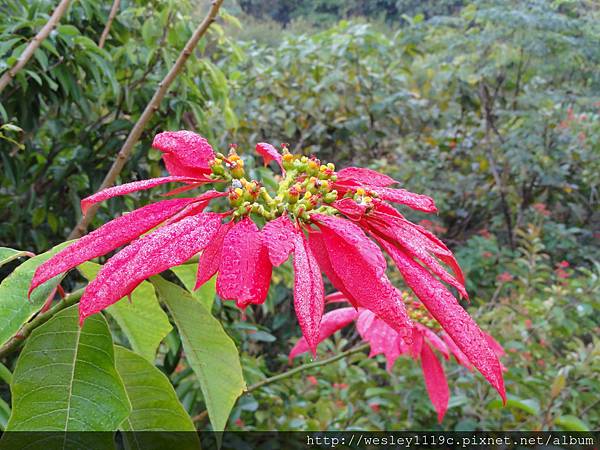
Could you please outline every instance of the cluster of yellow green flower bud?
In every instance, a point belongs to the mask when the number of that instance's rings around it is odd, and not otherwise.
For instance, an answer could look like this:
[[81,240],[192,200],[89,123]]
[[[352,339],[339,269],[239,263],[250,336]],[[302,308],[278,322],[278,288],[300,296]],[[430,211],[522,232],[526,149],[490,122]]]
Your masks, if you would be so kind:
[[240,179],[245,177],[244,162],[237,153],[237,146],[232,143],[228,156],[226,157],[221,153],[216,153],[216,158],[212,161],[211,166],[212,173],[215,178]]
[[211,164],[212,173],[214,178],[224,179],[231,182],[228,198],[235,215],[241,216],[253,213],[260,215],[270,220],[283,214],[288,213],[299,220],[308,220],[310,212],[333,213],[334,209],[327,205],[337,200],[337,192],[332,188],[336,178],[334,164],[322,164],[317,158],[290,154],[285,145],[283,149],[282,164],[287,174],[280,180],[277,192],[271,194],[259,181],[248,181],[245,177],[244,163],[238,154],[236,146],[231,146],[229,153],[226,157],[219,152]]
[[401,294],[403,300],[407,307],[407,311],[410,318],[413,322],[419,323],[435,331],[441,330],[439,323],[433,319],[433,318],[424,306],[420,301],[415,300],[413,296],[407,292],[403,291]]
[[352,197],[357,204],[368,207],[369,208],[373,207],[373,197],[377,196],[376,194],[371,192],[367,192],[362,188],[357,188],[354,193],[350,192],[348,195]]

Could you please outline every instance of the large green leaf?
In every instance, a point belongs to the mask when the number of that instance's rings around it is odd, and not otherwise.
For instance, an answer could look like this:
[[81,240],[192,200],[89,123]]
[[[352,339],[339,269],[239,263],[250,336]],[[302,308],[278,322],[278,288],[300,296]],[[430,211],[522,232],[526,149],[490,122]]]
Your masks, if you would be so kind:
[[32,257],[35,256],[33,253],[25,251],[17,250],[5,247],[0,247],[0,267],[5,264],[17,258],[24,256]]
[[197,276],[198,264],[184,264],[171,268],[171,269],[182,282],[186,288],[192,295],[203,303],[206,308],[210,311],[212,308],[215,296],[216,288],[216,277],[213,277],[199,288],[194,291]]
[[133,411],[120,427],[125,431],[195,431],[193,422],[179,401],[176,392],[165,374],[139,355],[123,347],[115,346],[115,352],[116,368],[124,383]]
[[234,343],[224,330],[219,321],[212,316],[209,311],[188,292],[178,286],[159,277],[154,277],[150,280],[156,287],[159,297],[167,306],[177,327],[181,337],[186,357],[199,380],[212,426],[215,431],[224,430],[231,410],[237,398],[241,395],[245,388],[242,370],[237,349]]
[[[132,292],[131,301],[123,299],[110,306],[106,310],[115,320],[123,331],[134,351],[138,353],[149,361],[154,362],[157,349],[160,343],[172,329],[168,317],[159,304],[153,286],[147,282],[143,282]],[[86,262],[78,267],[83,276],[90,280],[95,278],[101,266],[91,262]]]
[[570,415],[565,415],[559,417],[554,420],[555,425],[557,425],[563,429],[567,431],[589,432],[590,428],[580,419],[574,416]]
[[122,383],[114,366],[113,344],[107,323],[102,315],[91,316],[85,322],[83,327],[79,326],[78,307],[74,305],[58,313],[54,317],[34,331],[28,339],[16,365],[11,386],[13,407],[7,429],[11,431],[32,430],[103,431],[116,430],[118,426],[129,414],[130,406]]
[[[132,407],[132,411],[128,418],[121,424],[121,429],[126,432],[124,436],[130,447],[135,449],[162,448],[194,449],[199,447],[199,438],[195,433],[195,428],[191,419],[180,402],[175,391],[168,378],[158,369],[139,355],[129,350],[119,346],[115,346],[115,354],[117,370],[123,381]],[[170,433],[135,433],[143,431],[165,431]],[[171,433],[179,431],[188,433]]]
[[[129,414],[131,407],[122,382],[115,368],[112,339],[105,318],[99,314],[89,317],[80,328],[77,306],[72,306],[58,313],[46,323],[35,330],[28,339],[17,362],[11,387],[13,403],[11,416],[6,431],[114,431]],[[112,446],[111,434],[97,435],[97,447],[104,448]],[[55,433],[56,439],[80,439],[81,433],[63,435]]]
[[37,288],[32,294],[29,300],[27,296],[29,287],[36,268],[71,242],[67,242],[59,245],[47,252],[29,259],[15,269],[0,285],[0,345],[5,343],[9,339],[40,309],[47,298],[62,279],[63,274],[53,278]]

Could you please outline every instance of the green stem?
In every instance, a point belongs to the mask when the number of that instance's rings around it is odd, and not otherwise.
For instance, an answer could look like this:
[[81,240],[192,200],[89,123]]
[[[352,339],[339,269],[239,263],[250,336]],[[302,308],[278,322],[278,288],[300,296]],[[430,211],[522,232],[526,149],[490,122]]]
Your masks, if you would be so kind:
[[278,196],[283,197],[284,195],[291,186],[296,178],[298,174],[298,171],[294,169],[291,169],[286,172],[286,176],[282,182],[280,184],[277,193]]
[[22,326],[20,330],[0,348],[0,358],[2,358],[18,348],[21,343],[32,333],[34,329],[45,323],[57,313],[62,310],[78,302],[83,294],[84,290],[83,288],[71,293],[61,300],[46,312],[38,314],[34,319]]
[[311,369],[332,363],[355,353],[361,352],[369,348],[369,344],[366,343],[347,350],[332,357],[322,360],[302,365],[290,370],[260,381],[248,387],[245,393],[248,393],[265,386],[292,376],[305,371]]

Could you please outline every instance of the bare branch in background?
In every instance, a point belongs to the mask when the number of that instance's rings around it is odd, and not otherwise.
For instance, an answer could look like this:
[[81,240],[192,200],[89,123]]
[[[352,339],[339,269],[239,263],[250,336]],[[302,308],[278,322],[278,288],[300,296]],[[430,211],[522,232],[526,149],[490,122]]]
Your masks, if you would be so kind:
[[[205,34],[216,17],[224,0],[214,0],[208,14],[196,29],[182,50],[173,66],[169,71],[162,81],[158,84],[158,88],[131,131],[118,154],[116,159],[104,179],[97,191],[113,186],[118,176],[124,167],[141,135],[146,125],[149,121],[154,113],[159,107],[162,100],[201,38]],[[87,212],[81,219],[68,238],[72,239],[80,237],[86,233],[87,228],[95,216],[99,208],[100,204],[95,204],[90,207]]]
[[120,0],[114,0],[113,4],[111,8],[107,22],[98,43],[98,47],[103,48],[110,31],[110,29],[118,11],[120,4]]

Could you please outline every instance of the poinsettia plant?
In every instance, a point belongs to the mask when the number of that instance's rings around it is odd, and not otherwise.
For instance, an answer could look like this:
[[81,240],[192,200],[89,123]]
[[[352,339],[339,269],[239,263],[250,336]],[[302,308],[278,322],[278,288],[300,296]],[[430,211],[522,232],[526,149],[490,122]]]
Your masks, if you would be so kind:
[[[84,212],[95,203],[168,183],[181,184],[162,196],[169,197],[120,216],[51,255],[37,265],[27,292],[32,297],[40,294],[52,282],[55,286],[64,274],[90,260],[118,251],[93,273],[78,302],[78,321],[83,330],[106,309],[111,315],[128,295],[134,308],[138,302],[136,294],[150,278],[180,331],[186,355],[200,378],[209,415],[217,429],[224,427],[227,414],[241,390],[227,391],[224,380],[206,380],[206,363],[191,341],[201,337],[190,319],[211,314],[207,310],[186,314],[192,303],[169,300],[169,295],[180,295],[180,287],[156,276],[198,258],[194,289],[200,288],[216,276],[216,292],[222,300],[233,301],[241,309],[266,302],[274,267],[280,266],[292,256],[294,273],[293,304],[302,337],[289,357],[308,350],[315,355],[318,343],[354,320],[362,337],[371,344],[371,354],[385,353],[390,367],[401,353],[421,359],[426,384],[441,421],[448,404],[448,389],[442,367],[432,351],[433,347],[447,357],[451,352],[462,365],[476,368],[505,400],[499,345],[479,328],[450,290],[467,299],[463,273],[450,249],[428,230],[407,220],[391,203],[428,213],[437,212],[433,199],[395,187],[397,181],[381,173],[366,168],[352,167],[337,170],[333,164],[290,152],[285,144],[280,151],[267,142],[255,145],[266,166],[274,161],[277,167],[276,188],[269,189],[259,180],[253,179],[235,145],[226,153],[216,152],[204,138],[190,131],[162,132],[154,138],[153,147],[160,151],[169,176],[123,184],[98,192],[80,202]],[[385,254],[392,260],[417,299],[409,301],[387,276],[388,263]],[[222,405],[211,401],[212,393],[205,383],[230,394]],[[342,298],[352,306],[325,313],[326,302]],[[338,293],[327,297],[323,274]],[[213,188],[195,196],[189,192],[211,183]]]

